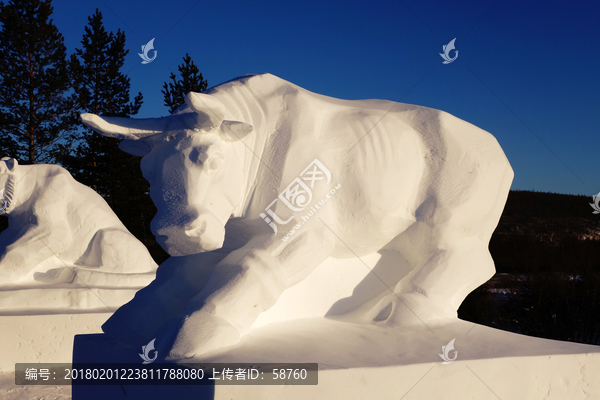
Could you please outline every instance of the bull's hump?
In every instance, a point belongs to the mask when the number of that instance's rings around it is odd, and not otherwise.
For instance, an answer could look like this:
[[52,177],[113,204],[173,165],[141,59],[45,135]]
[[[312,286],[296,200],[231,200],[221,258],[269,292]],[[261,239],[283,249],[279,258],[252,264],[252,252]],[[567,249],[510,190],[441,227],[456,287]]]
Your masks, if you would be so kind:
[[210,90],[219,86],[226,85],[231,83],[240,82],[251,78],[258,75],[266,75],[264,74],[246,74],[239,76],[229,80],[221,83],[213,87],[209,88],[206,92],[208,93]]
[[278,81],[285,81],[269,73],[261,73],[259,74],[247,74],[236,77],[209,88],[204,92],[207,94],[212,94],[216,91],[225,89],[232,86],[241,85],[247,85],[248,81],[257,77],[261,77],[266,78],[269,80]]

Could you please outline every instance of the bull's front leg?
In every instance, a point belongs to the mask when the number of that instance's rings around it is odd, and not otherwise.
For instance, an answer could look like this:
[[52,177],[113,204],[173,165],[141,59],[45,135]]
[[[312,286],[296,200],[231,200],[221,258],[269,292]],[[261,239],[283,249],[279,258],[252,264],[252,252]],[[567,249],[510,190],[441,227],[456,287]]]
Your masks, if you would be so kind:
[[[284,243],[279,236],[259,236],[250,241],[243,247],[233,252],[217,265],[206,286],[198,295],[189,302],[184,316],[168,324],[162,331],[164,337],[157,338],[157,345],[170,347],[167,359],[179,359],[188,358],[239,342],[241,336],[247,332],[260,313],[267,310],[273,306],[284,290],[300,282],[331,254],[335,244],[335,237],[326,226],[298,233]],[[162,339],[164,344],[158,343]]]

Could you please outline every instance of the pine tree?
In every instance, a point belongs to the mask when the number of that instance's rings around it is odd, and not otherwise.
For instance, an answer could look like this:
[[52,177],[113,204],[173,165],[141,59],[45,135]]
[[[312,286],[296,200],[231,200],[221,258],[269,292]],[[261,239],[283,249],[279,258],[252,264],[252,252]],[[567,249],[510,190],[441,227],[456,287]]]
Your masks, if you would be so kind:
[[[103,197],[130,232],[146,245],[157,262],[161,262],[168,257],[156,242],[150,231],[150,221],[157,211],[149,196],[149,183],[143,178],[140,168],[140,157],[132,156],[118,149],[119,140],[104,137],[81,125],[79,142],[70,157],[66,157],[64,164],[78,181],[91,187]],[[76,49],[69,62],[79,113],[91,112],[97,115],[127,117],[137,114],[142,104],[142,93],[138,94],[130,104],[130,79],[120,71],[129,51],[125,49],[126,38],[124,32],[118,30],[116,34],[107,32],[103,25],[102,14],[97,10],[89,19],[81,42],[82,48]],[[63,150],[71,151],[64,146]]]
[[53,11],[50,0],[12,0],[6,4],[0,1],[0,22],[3,26],[0,30],[0,138],[0,155],[14,157],[24,164],[57,162],[57,150],[61,141],[67,140],[77,121],[73,112],[74,99],[70,93],[71,85],[67,67],[66,50],[63,37],[49,18]]
[[[124,63],[128,50],[125,50],[125,34],[121,31],[107,33],[103,25],[101,12],[97,11],[89,18],[82,41],[83,49],[76,49],[70,60],[69,64],[77,100],[78,113],[90,112],[99,115],[129,117],[137,113],[142,103],[142,94],[140,93],[134,98],[134,103],[130,103],[130,81],[120,70]],[[113,189],[116,189],[115,174],[122,175],[121,167],[130,163],[131,156],[118,150],[118,141],[104,137],[81,125],[80,141],[75,149],[74,154],[65,161],[65,166],[69,168],[78,181],[92,187],[107,200],[115,194]]]
[[172,82],[164,83],[162,92],[164,96],[164,105],[169,108],[169,112],[172,113],[179,107],[185,103],[185,95],[190,92],[204,92],[207,88],[207,81],[203,79],[203,77],[198,68],[193,62],[190,56],[186,53],[184,58],[184,63],[178,66],[178,69],[181,75],[181,79],[177,79],[175,74],[171,73],[170,78]]

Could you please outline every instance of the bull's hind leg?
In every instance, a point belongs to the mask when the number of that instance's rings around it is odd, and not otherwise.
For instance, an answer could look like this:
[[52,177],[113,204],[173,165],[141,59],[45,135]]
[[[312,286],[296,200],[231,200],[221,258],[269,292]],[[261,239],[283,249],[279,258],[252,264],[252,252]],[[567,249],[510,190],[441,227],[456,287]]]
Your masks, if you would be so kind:
[[[438,194],[439,201],[432,197],[428,198],[419,210],[417,226],[423,228],[415,230],[414,234],[400,235],[396,241],[396,248],[405,254],[411,254],[415,265],[411,272],[399,282],[393,292],[385,296],[368,314],[367,318],[372,321],[385,321],[390,324],[407,324],[423,322],[436,319],[456,317],[458,308],[467,295],[494,275],[495,267],[488,249],[489,240],[498,222],[503,209],[513,176],[512,170],[507,162],[499,165],[495,164],[479,171],[479,181],[473,182],[469,193],[465,193],[463,202],[457,203],[451,192]],[[451,189],[453,185],[444,186]]]
[[381,321],[391,325],[411,325],[438,319],[456,317],[456,311],[466,296],[474,289],[488,280],[495,272],[494,264],[485,243],[475,238],[457,241],[452,248],[444,249],[438,249],[424,263],[421,267],[416,268],[398,283],[393,292],[385,296],[371,311],[369,315],[373,321]]

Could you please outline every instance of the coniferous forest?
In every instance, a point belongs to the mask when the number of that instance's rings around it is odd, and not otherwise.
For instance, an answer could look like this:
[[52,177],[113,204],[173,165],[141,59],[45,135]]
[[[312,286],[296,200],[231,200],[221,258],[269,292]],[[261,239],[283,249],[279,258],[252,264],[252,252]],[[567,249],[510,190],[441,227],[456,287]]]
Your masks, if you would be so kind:
[[496,275],[469,295],[458,310],[460,318],[492,327],[532,336],[590,344],[600,344],[600,324],[597,317],[600,313],[600,214],[594,214],[590,204],[592,197],[524,191],[511,191],[499,224],[491,239],[489,248],[496,266]]

